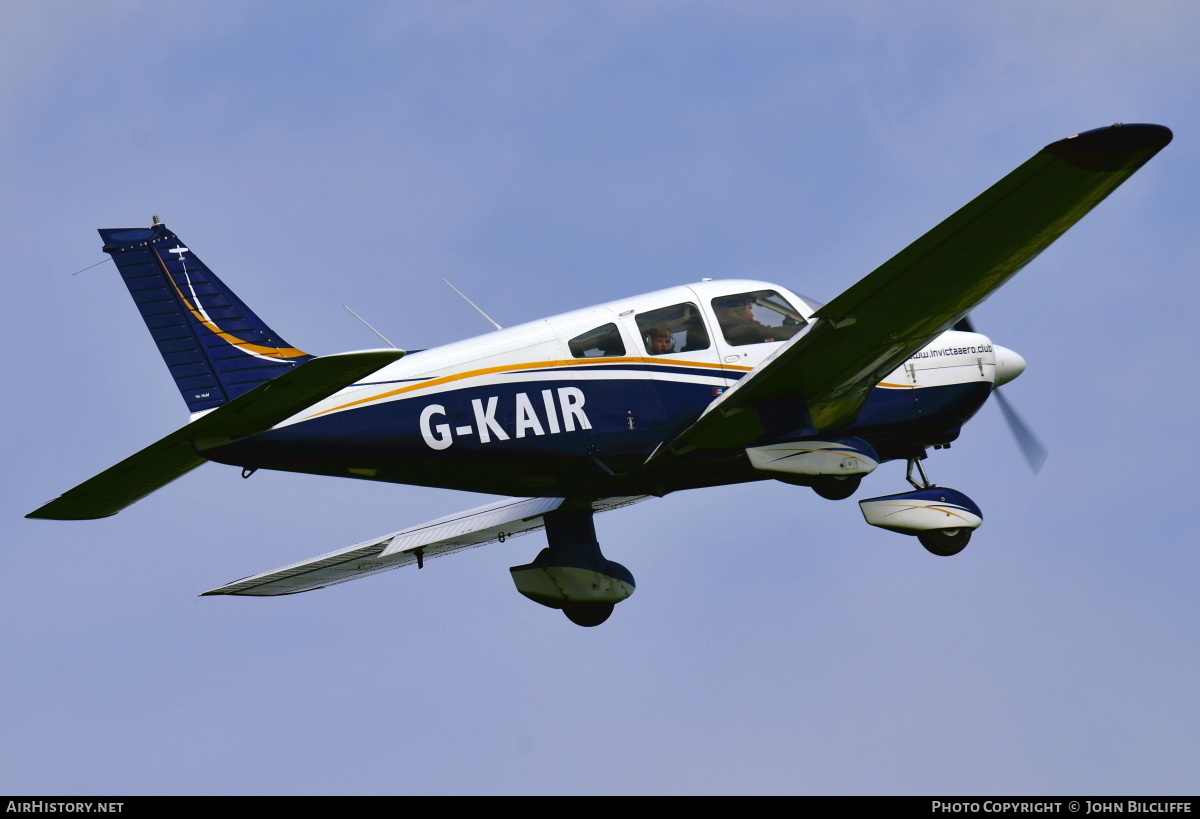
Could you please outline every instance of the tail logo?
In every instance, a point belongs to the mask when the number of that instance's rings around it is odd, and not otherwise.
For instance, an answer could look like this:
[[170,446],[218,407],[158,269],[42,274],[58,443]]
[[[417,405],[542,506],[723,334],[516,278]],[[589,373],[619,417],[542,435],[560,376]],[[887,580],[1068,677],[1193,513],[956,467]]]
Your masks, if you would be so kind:
[[251,356],[276,363],[285,360],[309,356],[304,352],[294,347],[278,348],[255,344],[236,337],[222,330],[208,314],[201,304],[187,270],[184,256],[190,249],[179,244],[167,252],[176,256],[181,266],[186,289],[190,295],[190,299],[179,286],[157,248],[151,245],[151,250],[162,271],[185,307],[197,322],[234,347]]

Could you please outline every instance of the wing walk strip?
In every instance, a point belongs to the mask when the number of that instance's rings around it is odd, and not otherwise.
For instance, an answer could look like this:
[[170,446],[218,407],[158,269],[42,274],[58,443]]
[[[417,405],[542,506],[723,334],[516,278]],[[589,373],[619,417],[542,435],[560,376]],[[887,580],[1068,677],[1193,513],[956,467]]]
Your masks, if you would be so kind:
[[[313,590],[417,563],[423,564],[424,560],[507,539],[532,532],[544,527],[544,515],[557,509],[565,502],[563,498],[510,498],[475,509],[441,518],[272,571],[244,578],[206,592],[201,595],[277,596]],[[595,512],[609,511],[645,500],[648,496],[628,496],[602,499],[590,503]]]

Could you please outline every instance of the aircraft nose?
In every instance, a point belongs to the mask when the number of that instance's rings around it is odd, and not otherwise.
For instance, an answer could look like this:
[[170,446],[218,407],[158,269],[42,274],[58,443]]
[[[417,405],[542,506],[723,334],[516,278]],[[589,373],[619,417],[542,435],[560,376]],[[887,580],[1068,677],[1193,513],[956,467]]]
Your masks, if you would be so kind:
[[998,345],[994,345],[994,350],[996,362],[994,385],[998,387],[1015,379],[1025,371],[1027,363],[1023,357],[1011,349]]

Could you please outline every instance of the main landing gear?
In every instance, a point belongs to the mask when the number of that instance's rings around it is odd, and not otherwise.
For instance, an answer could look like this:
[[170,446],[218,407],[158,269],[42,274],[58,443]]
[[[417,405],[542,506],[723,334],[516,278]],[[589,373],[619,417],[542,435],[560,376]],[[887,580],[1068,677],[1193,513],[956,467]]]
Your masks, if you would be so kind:
[[[920,456],[909,458],[906,479],[914,487],[914,491],[867,499],[858,502],[868,524],[903,534],[916,536],[926,550],[937,556],[953,556],[962,551],[970,541],[972,532],[982,524],[982,513],[978,506],[965,494],[953,489],[936,486],[930,482],[921,464],[924,457],[923,451]],[[920,479],[913,478],[914,467]]]
[[595,627],[606,621],[617,603],[631,596],[635,589],[635,581],[630,571],[620,564],[606,559],[601,552],[596,537],[591,506],[575,509],[559,509],[544,516],[548,544],[531,563],[509,568],[515,584],[521,594],[542,605],[562,610],[566,617],[574,623],[584,627]]
[[850,497],[856,492],[862,482],[862,475],[822,475],[813,479],[812,488],[819,496],[828,500],[842,500]]

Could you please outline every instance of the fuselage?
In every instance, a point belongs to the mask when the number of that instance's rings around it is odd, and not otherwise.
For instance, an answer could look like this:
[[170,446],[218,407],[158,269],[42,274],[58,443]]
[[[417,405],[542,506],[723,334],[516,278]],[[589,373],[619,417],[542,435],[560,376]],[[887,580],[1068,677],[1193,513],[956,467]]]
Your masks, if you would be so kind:
[[[773,283],[745,280],[717,280],[670,288],[515,326],[434,349],[415,352],[260,435],[203,453],[210,460],[237,465],[511,495],[594,497],[647,494],[762,479],[741,450],[701,452],[663,469],[643,466],[656,447],[692,423],[715,398],[809,327],[818,304]],[[869,440],[884,460],[907,456],[925,446],[948,443],[985,401],[996,379],[996,349],[985,335],[949,331],[937,339],[878,384],[854,424],[835,433]],[[802,398],[759,410],[768,420],[760,444],[815,435]]]

